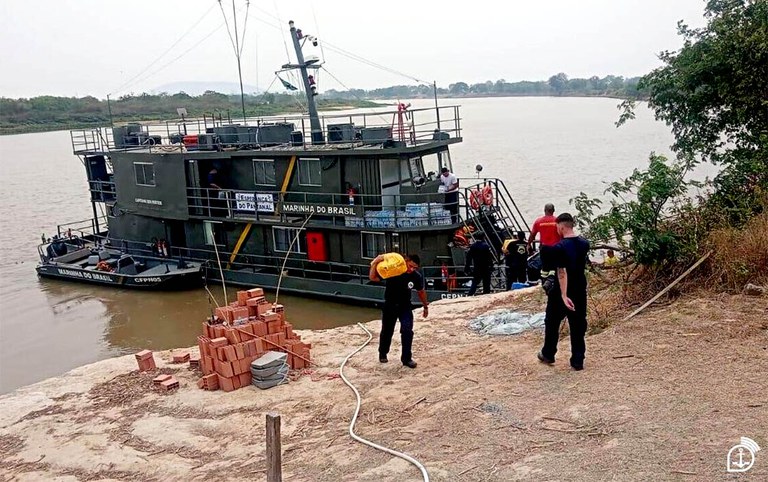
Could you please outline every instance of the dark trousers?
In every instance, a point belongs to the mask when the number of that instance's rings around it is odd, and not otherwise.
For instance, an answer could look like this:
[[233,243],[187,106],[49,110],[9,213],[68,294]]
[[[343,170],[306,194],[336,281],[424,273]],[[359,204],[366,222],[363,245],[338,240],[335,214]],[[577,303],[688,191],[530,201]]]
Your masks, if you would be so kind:
[[554,246],[549,246],[541,245],[540,247],[541,275],[542,283],[548,275],[555,275],[556,268],[555,267],[555,253]]
[[475,271],[468,294],[469,296],[473,296],[476,292],[479,284],[482,279],[483,286],[483,293],[487,294],[491,293],[491,271],[489,270],[487,271]]
[[451,217],[452,223],[456,223],[458,220],[458,191],[453,191],[445,194],[445,203],[444,208],[451,213]]
[[513,282],[523,283],[527,283],[527,266],[522,264],[520,265],[516,265],[508,266],[506,270],[507,290],[511,290]]
[[390,349],[391,343],[395,328],[396,323],[399,318],[402,349],[401,360],[404,364],[412,359],[412,344],[414,335],[413,330],[413,312],[410,306],[400,307],[389,307],[385,303],[382,314],[382,326],[380,334],[379,349],[379,353],[380,357],[386,357]]
[[555,289],[548,298],[545,316],[545,335],[544,344],[541,352],[543,356],[551,360],[555,360],[559,338],[560,325],[564,318],[568,318],[571,346],[571,357],[570,362],[572,366],[581,367],[584,361],[586,348],[585,343],[585,336],[587,328],[586,310],[587,306],[586,292],[577,297],[571,297],[576,309],[572,311],[567,308],[563,302],[559,290]]

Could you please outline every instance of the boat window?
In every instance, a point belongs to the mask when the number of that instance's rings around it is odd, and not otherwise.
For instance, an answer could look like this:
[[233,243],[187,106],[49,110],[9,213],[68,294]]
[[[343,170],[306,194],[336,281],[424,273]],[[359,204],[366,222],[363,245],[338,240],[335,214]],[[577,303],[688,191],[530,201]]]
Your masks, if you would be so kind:
[[[298,228],[273,227],[273,234],[274,250],[277,252],[288,252],[289,250],[294,253],[306,254],[306,235]],[[298,240],[294,243],[297,233],[298,235]]]
[[366,232],[361,232],[361,248],[362,258],[369,259],[374,259],[380,254],[386,253],[386,239],[384,233]]
[[155,186],[154,166],[152,163],[142,162],[134,162],[135,177],[137,185],[148,186]]
[[452,161],[451,160],[450,151],[446,150],[445,151],[441,151],[436,154],[438,159],[438,168],[437,172],[439,173],[442,167],[447,167],[453,173]]
[[410,168],[410,180],[418,177],[425,177],[423,162],[421,157],[414,158],[410,158],[409,162]]
[[276,182],[274,160],[256,159],[253,160],[254,176],[254,182],[256,185],[267,186],[275,186]]
[[299,184],[306,186],[322,186],[321,178],[322,166],[319,158],[301,158],[298,160],[299,174]]

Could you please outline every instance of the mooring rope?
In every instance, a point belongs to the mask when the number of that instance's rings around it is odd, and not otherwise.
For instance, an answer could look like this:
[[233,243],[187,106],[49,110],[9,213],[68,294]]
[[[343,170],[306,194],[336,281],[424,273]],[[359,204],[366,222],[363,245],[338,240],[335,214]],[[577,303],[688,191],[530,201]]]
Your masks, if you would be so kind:
[[354,440],[378,450],[383,451],[408,462],[416,466],[421,472],[424,482],[429,482],[429,475],[425,467],[419,461],[408,455],[377,444],[358,436],[354,431],[354,427],[360,411],[361,405],[361,397],[358,391],[345,376],[343,371],[346,364],[350,358],[359,352],[368,345],[372,338],[371,332],[362,324],[358,322],[358,325],[368,336],[367,340],[359,347],[346,357],[340,366],[340,375],[345,384],[353,391],[357,399],[354,414],[349,426],[349,434]]

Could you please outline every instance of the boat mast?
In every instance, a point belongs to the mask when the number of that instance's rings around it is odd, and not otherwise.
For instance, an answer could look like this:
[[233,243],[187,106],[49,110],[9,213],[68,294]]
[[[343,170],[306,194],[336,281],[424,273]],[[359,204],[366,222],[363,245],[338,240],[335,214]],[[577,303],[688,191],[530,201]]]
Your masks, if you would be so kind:
[[324,144],[324,137],[317,110],[314,98],[314,94],[307,70],[309,64],[305,62],[300,41],[299,32],[296,28],[293,21],[289,21],[290,33],[296,53],[298,63],[295,65],[290,65],[284,66],[290,68],[298,68],[301,74],[307,99],[310,122],[312,144]]

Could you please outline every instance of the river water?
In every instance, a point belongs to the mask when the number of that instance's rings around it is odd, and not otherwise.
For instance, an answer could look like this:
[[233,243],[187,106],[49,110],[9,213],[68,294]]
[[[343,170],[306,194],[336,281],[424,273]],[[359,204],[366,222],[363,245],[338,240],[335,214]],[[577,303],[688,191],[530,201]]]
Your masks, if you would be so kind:
[[[0,352],[0,394],[88,363],[146,348],[159,349],[195,345],[201,322],[211,310],[204,290],[178,293],[148,293],[37,279],[34,269],[37,258],[36,247],[43,232],[50,237],[57,224],[90,218],[91,214],[84,168],[72,153],[68,131],[8,136],[0,136]],[[544,203],[553,202],[559,212],[567,210],[568,200],[581,191],[600,196],[607,183],[644,165],[651,150],[668,155],[672,137],[666,125],[655,121],[647,109],[640,107],[636,119],[618,130],[614,125],[618,115],[617,100],[589,98],[485,98],[460,100],[464,142],[451,150],[455,171],[461,177],[474,177],[475,165],[482,164],[484,176],[502,178],[529,222],[541,212]],[[289,320],[298,328],[325,328],[377,318],[375,309],[281,295]],[[427,107],[432,103],[417,99],[413,107]],[[219,299],[223,298],[220,289],[213,293]]]

